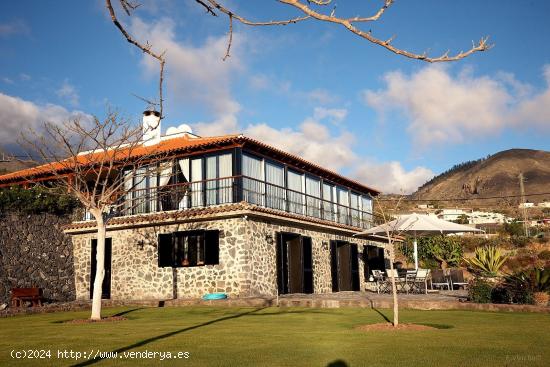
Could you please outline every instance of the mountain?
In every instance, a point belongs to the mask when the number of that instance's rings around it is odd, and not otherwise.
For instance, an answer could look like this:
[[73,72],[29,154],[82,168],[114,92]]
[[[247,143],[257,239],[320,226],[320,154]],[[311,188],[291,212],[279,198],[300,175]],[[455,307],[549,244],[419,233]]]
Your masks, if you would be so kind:
[[[511,149],[474,161],[466,162],[456,165],[449,170],[435,177],[423,185],[411,196],[415,199],[427,200],[456,198],[467,199],[476,199],[484,197],[520,195],[519,173],[523,173],[525,194],[550,193],[550,152],[546,151],[525,149]],[[503,199],[479,200],[479,202],[497,204],[515,204],[519,203],[519,197]],[[538,196],[527,196],[527,201],[537,202],[550,200],[550,194]],[[476,204],[476,200],[468,201],[469,205]]]
[[11,156],[1,150],[0,151],[0,175],[7,173],[12,172],[26,168],[32,167],[34,164],[27,162],[23,162],[11,157]]

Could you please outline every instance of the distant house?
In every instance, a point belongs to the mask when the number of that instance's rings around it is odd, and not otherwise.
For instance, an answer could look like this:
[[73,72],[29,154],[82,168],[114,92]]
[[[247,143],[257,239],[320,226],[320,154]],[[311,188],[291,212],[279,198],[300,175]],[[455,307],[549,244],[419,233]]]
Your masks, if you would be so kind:
[[537,204],[537,207],[546,208],[550,208],[550,201],[546,200],[544,201],[543,201]]
[[[213,292],[224,292],[232,296],[272,296],[289,293],[324,293],[364,289],[371,270],[385,268],[385,252],[382,244],[352,237],[372,224],[372,197],[378,195],[379,191],[264,143],[241,135],[199,137],[188,132],[161,137],[157,143],[160,150],[170,153],[168,158],[154,167],[143,165],[130,180],[140,183],[122,198],[130,212],[110,220],[107,231],[106,252],[106,274],[103,286],[103,298],[122,299],[163,299],[197,297]],[[64,231],[72,237],[76,293],[78,299],[89,299],[92,293],[95,268],[96,229],[94,220],[81,220],[68,225]],[[27,170],[0,176],[0,188],[25,182]],[[121,168],[120,174],[133,175],[132,171]]]
[[522,209],[523,208],[531,208],[535,206],[536,205],[532,202],[527,202],[523,203],[520,203],[518,206],[518,208]]

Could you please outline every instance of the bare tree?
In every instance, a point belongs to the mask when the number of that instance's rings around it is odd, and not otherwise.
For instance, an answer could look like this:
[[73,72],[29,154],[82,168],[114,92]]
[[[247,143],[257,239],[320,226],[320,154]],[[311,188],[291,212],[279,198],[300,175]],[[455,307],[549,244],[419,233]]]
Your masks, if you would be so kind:
[[[194,0],[197,4],[205,9],[207,14],[216,17],[220,13],[228,16],[229,32],[227,48],[222,60],[229,58],[233,39],[233,20],[248,26],[283,26],[309,20],[315,20],[341,26],[353,34],[373,44],[381,47],[393,53],[407,58],[419,60],[431,63],[457,61],[465,58],[475,53],[485,51],[493,46],[487,42],[489,37],[482,37],[477,43],[472,41],[472,46],[466,51],[461,51],[451,55],[449,50],[438,56],[429,56],[427,52],[417,53],[396,47],[393,43],[395,36],[385,39],[378,38],[372,34],[371,30],[362,30],[361,25],[378,21],[393,4],[395,0],[383,0],[383,4],[374,14],[367,16],[341,17],[336,15],[336,7],[331,0],[273,0],[279,3],[290,6],[298,12],[297,16],[288,19],[263,21],[253,21],[237,13],[225,6],[219,0]],[[145,100],[149,105],[158,105],[162,119],[163,115],[163,90],[164,72],[166,61],[166,50],[162,52],[152,52],[152,46],[149,42],[143,43],[135,39],[125,28],[120,21],[112,4],[111,0],[105,0],[109,14],[114,24],[128,42],[139,48],[143,52],[157,60],[159,64],[159,79],[158,102]],[[133,11],[141,5],[131,0],[117,0],[127,16],[131,16]]]
[[[399,309],[397,291],[394,268],[395,256],[395,242],[400,238],[402,233],[396,229],[388,225],[389,222],[393,220],[388,214],[384,206],[380,204],[378,197],[373,197],[377,208],[376,217],[382,220],[382,225],[386,225],[385,230],[386,234],[387,247],[389,254],[390,277],[392,289],[393,307],[393,326],[396,327],[399,325]],[[395,213],[399,207],[403,194],[393,208],[393,212]]]
[[93,290],[91,320],[101,319],[101,299],[102,287],[105,271],[104,265],[106,228],[110,219],[127,211],[138,205],[139,201],[124,200],[127,193],[135,189],[143,177],[136,175],[137,168],[146,165],[153,165],[164,158],[155,145],[151,146],[144,146],[142,126],[134,127],[115,113],[108,113],[107,117],[101,121],[95,117],[92,122],[84,122],[79,119],[72,120],[61,124],[45,123],[43,132],[32,131],[23,135],[22,144],[34,157],[37,162],[48,162],[31,169],[26,178],[30,184],[42,186],[54,193],[65,192],[75,197],[95,220],[97,229],[96,274],[93,280]]

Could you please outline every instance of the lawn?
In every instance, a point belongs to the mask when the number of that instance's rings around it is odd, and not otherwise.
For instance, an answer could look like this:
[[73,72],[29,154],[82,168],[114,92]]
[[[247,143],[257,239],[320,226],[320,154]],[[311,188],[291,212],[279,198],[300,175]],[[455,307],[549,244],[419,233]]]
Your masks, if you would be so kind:
[[[381,322],[392,313],[388,310],[352,309],[268,308],[115,308],[103,310],[105,315],[124,314],[127,320],[112,323],[90,324],[70,324],[63,321],[89,316],[88,312],[72,312],[0,318],[0,366],[116,365],[241,366],[328,366],[423,366],[550,366],[550,318],[549,314],[503,313],[463,311],[401,311],[402,321],[434,326],[433,330],[389,332],[385,331],[369,332],[354,330],[357,325]],[[58,359],[58,351],[89,353],[118,351],[118,359],[91,360]],[[154,359],[130,358],[122,353],[145,352],[188,352],[188,359],[161,359],[159,354]],[[9,355],[14,351],[51,350],[51,357],[44,359],[14,359]]]

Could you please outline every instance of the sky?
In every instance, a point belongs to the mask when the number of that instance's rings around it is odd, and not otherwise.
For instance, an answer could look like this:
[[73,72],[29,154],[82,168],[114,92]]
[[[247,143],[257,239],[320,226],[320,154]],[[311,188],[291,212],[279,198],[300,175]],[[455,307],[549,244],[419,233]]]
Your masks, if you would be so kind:
[[[249,27],[235,22],[231,56],[223,62],[228,40],[228,18],[222,14],[214,18],[193,0],[144,0],[130,18],[118,8],[118,15],[129,32],[142,42],[149,41],[155,51],[164,52],[167,58],[163,130],[186,123],[200,136],[242,133],[290,152],[386,192],[409,193],[434,176],[463,161],[478,159],[508,148],[550,149],[550,2],[545,0],[462,0],[434,0],[396,1],[378,21],[359,26],[382,40],[395,36],[392,45],[406,50],[435,56],[450,50],[451,54],[467,49],[485,35],[494,48],[453,63],[431,64],[398,56],[347,31],[339,25],[311,20],[285,26]],[[156,99],[158,91],[158,63],[126,42],[112,23],[102,0],[45,2],[21,0],[0,2],[0,148],[15,152],[17,136],[28,128],[39,130],[44,121],[57,123],[76,117],[104,116],[110,108],[138,124],[147,105],[133,95]],[[220,1],[236,13],[255,21],[292,18],[303,14],[278,1],[231,1]],[[384,1],[336,2],[336,16],[373,15]],[[332,7],[320,10],[330,14]]]

